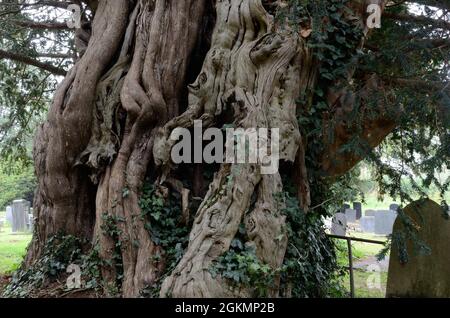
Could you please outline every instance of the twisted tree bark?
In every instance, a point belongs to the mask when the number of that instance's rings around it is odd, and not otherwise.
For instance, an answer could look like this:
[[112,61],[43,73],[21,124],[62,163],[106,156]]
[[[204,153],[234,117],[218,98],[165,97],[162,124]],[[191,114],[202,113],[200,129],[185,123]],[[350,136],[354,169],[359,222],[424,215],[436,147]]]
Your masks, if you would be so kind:
[[[278,28],[271,13],[274,1],[250,0],[169,0],[95,1],[95,16],[86,52],[67,76],[57,91],[48,118],[36,136],[34,153],[39,184],[34,205],[38,221],[32,244],[28,251],[26,262],[28,266],[38,259],[46,240],[60,231],[86,239],[99,247],[101,258],[109,265],[102,268],[102,276],[109,285],[121,288],[123,297],[136,297],[145,286],[153,284],[161,275],[163,264],[153,262],[152,257],[161,253],[161,247],[152,241],[139,205],[140,190],[149,172],[157,176],[158,183],[173,179],[170,152],[175,142],[169,138],[173,130],[179,127],[191,128],[195,119],[201,119],[205,128],[214,126],[228,114],[232,114],[231,124],[239,128],[279,128],[279,152],[281,161],[295,162],[295,176],[301,207],[306,211],[310,204],[309,182],[305,165],[306,143],[298,127],[296,101],[302,92],[310,91],[316,83],[318,68],[304,37],[298,31]],[[287,243],[283,205],[275,196],[284,190],[279,172],[269,175],[262,174],[263,162],[257,163],[237,164],[223,163],[216,174],[196,214],[185,253],[173,272],[163,282],[160,295],[179,297],[209,297],[252,296],[252,290],[234,289],[220,277],[213,277],[208,270],[212,263],[227,251],[241,223],[245,224],[250,244],[255,247],[258,258],[275,270],[282,265]],[[339,156],[338,149],[348,136],[344,133],[324,158],[323,169],[331,175],[340,174],[361,159],[346,160],[344,168],[333,166],[331,157]],[[375,145],[385,136],[384,132],[369,133],[375,125],[367,126],[367,137]],[[210,45],[208,39],[210,22],[214,18],[211,3],[216,3],[216,20]],[[195,61],[200,57],[204,64],[193,85],[186,85],[198,72]],[[117,228],[117,236],[111,236],[105,229],[112,222]],[[278,279],[270,292],[271,296],[279,296]],[[119,279],[117,269],[123,267],[123,279]],[[120,246],[120,259],[115,256],[116,246]],[[197,170],[195,185],[202,182]],[[209,45],[209,50],[205,58],[201,52]],[[266,141],[269,145],[274,135],[269,135]]]
[[[298,86],[302,59],[309,54],[302,40],[295,32],[275,32],[273,17],[269,15],[260,0],[222,1],[217,4],[217,20],[211,47],[200,75],[190,90],[190,103],[187,111],[167,124],[161,134],[163,140],[155,143],[155,158],[162,164],[168,164],[170,146],[169,133],[172,127],[190,127],[195,119],[201,119],[212,125],[217,117],[228,109],[233,109],[234,125],[240,128],[279,128],[282,137],[280,141],[280,159],[294,162],[301,138],[296,119],[296,99],[299,93]],[[272,175],[261,175],[261,162],[257,164],[223,164],[197,213],[191,233],[189,246],[183,258],[172,274],[163,284],[160,296],[170,295],[176,297],[205,297],[236,296],[226,283],[212,277],[208,269],[213,261],[228,250],[241,222],[245,221],[250,238],[257,249],[257,255],[274,269],[279,268],[282,263],[287,241],[284,231],[284,217],[280,215],[280,207],[275,204],[275,196],[283,190],[279,173]],[[256,191],[257,201],[255,207],[249,212],[251,197]],[[163,143],[169,146],[165,148],[160,147]],[[278,241],[273,238],[284,237]]]
[[43,245],[48,238],[60,231],[99,242],[101,258],[112,261],[112,266],[104,268],[103,274],[106,280],[114,285],[115,279],[114,262],[111,258],[116,242],[101,231],[106,218],[111,217],[118,221],[124,273],[123,296],[136,296],[143,287],[155,279],[157,270],[149,260],[157,248],[152,242],[141,218],[138,197],[151,157],[154,129],[178,114],[191,56],[204,23],[203,16],[206,1],[148,1],[143,0],[135,3],[127,1],[100,1],[93,24],[93,33],[86,52],[58,89],[47,121],[38,132],[35,143],[36,171],[40,182],[34,206],[38,220],[36,235],[27,257],[27,265],[38,259]]
[[38,130],[34,146],[34,158],[37,178],[39,182],[34,204],[37,221],[35,235],[25,263],[29,264],[39,257],[43,246],[49,237],[61,231],[84,238],[91,238],[93,231],[95,208],[95,187],[88,181],[86,168],[76,165],[77,158],[88,144],[91,137],[91,129],[94,121],[92,109],[96,96],[96,87],[102,76],[113,59],[116,51],[119,47],[126,27],[128,16],[128,6],[127,1],[102,2],[93,22],[93,31],[87,51],[82,58],[69,73],[57,90],[47,120]]

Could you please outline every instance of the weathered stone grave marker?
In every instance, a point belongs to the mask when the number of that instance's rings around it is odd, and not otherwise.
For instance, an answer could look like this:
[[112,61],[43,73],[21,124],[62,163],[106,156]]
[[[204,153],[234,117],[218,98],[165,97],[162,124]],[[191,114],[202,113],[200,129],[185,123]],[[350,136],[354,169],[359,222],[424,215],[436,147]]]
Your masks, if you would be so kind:
[[33,232],[34,221],[34,217],[33,214],[28,214],[28,222],[27,226],[29,231],[32,232]]
[[25,200],[15,200],[14,202],[13,200],[12,211],[12,231],[15,232],[25,232],[27,229],[28,218],[29,202]]
[[6,209],[6,220],[11,226],[12,224],[13,219],[12,216],[12,208],[11,206],[7,206]]
[[331,233],[335,235],[341,236],[345,236],[346,235],[347,223],[346,215],[343,213],[338,213],[333,217],[332,224]]
[[345,214],[347,221],[347,222],[351,223],[355,223],[357,219],[357,214],[356,210],[351,209],[347,209],[345,210]]
[[389,208],[391,210],[397,212],[399,207],[399,205],[395,203],[394,203],[390,205]]
[[34,218],[33,209],[31,206],[29,209],[29,219],[28,228],[30,232],[33,232],[34,224]]
[[392,231],[393,227],[396,217],[397,213],[393,211],[389,210],[380,210],[375,213],[375,234],[382,235],[388,235],[392,234]]
[[374,233],[375,231],[375,217],[373,216],[364,216],[366,217],[362,217],[359,221],[360,221],[360,226],[361,230],[365,233]]
[[361,219],[362,215],[362,203],[360,202],[353,202],[353,209],[356,210],[356,218],[357,220]]
[[[398,248],[392,247],[389,266],[387,288],[387,297],[444,298],[450,298],[450,254],[449,250],[450,242],[450,220],[444,218],[443,210],[438,204],[430,200],[420,200],[412,203],[405,208],[404,212],[412,221],[416,225],[418,230],[417,234],[420,240],[424,242],[431,250],[431,254],[427,255],[418,253],[414,247],[414,243],[410,240],[405,242],[406,250],[408,257],[407,262],[402,264],[399,259],[399,253]],[[394,234],[405,232],[403,223],[400,219],[397,219],[394,226]]]

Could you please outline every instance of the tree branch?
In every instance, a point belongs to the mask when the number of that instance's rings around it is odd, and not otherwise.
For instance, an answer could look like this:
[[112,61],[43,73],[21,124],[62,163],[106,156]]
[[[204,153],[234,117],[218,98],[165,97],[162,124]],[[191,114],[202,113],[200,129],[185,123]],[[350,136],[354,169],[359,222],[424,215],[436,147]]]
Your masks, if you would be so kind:
[[383,17],[390,19],[394,19],[400,21],[412,22],[413,23],[425,25],[430,25],[436,27],[444,28],[445,29],[450,30],[450,22],[440,19],[434,19],[429,17],[417,15],[393,13],[385,12]]
[[[391,108],[381,98],[377,104],[374,110],[372,106],[368,106],[370,101],[377,92],[383,90],[383,85],[376,75],[374,75],[367,79],[364,87],[356,94],[349,90],[340,90],[341,95],[336,99],[329,94],[329,103],[333,105],[332,113],[328,114],[324,119],[323,134],[324,147],[321,158],[321,167],[324,175],[331,178],[343,175],[351,169],[359,162],[364,159],[366,148],[372,149],[376,147],[394,130],[397,125],[395,119],[401,113],[402,109]],[[354,138],[358,138],[361,144],[356,145],[361,149],[345,149]],[[359,105],[358,116],[354,118],[354,108]]]
[[19,62],[37,67],[56,75],[63,76],[65,76],[67,72],[64,70],[47,63],[41,62],[30,57],[22,54],[9,52],[2,50],[0,50],[0,59],[7,59]]
[[39,53],[35,56],[39,57],[55,59],[72,59],[78,57],[74,54],[66,53]]
[[398,86],[409,87],[413,89],[419,90],[434,91],[444,91],[450,89],[450,82],[442,82],[432,81],[414,78],[409,79],[401,78],[383,78],[383,81],[389,84],[393,84]]
[[21,27],[35,29],[43,29],[60,30],[64,30],[69,29],[67,23],[63,22],[40,22],[21,20],[10,20],[9,22]]

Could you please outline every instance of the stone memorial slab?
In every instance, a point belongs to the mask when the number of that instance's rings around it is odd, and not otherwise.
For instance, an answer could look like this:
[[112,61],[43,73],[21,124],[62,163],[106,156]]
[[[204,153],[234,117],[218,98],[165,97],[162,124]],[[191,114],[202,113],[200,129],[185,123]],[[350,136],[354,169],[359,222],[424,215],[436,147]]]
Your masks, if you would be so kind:
[[395,203],[394,203],[389,206],[389,210],[391,210],[397,212],[397,211],[399,207],[399,205]]
[[357,219],[356,217],[357,213],[356,210],[350,209],[346,209],[345,211],[345,215],[348,223],[355,223]]
[[14,202],[13,200],[12,211],[12,231],[15,232],[23,232],[27,231],[28,216],[29,202],[25,200],[15,200]]
[[356,210],[356,218],[357,220],[361,219],[362,215],[362,203],[360,202],[353,202],[353,209]]
[[[387,286],[387,297],[430,298],[450,298],[450,255],[449,251],[450,241],[450,221],[444,217],[442,207],[429,199],[413,202],[404,209],[405,213],[417,227],[417,237],[430,248],[430,254],[418,253],[414,243],[410,240],[403,242],[408,256],[407,260],[400,261],[398,248],[392,248],[390,256]],[[394,229],[394,233],[404,233],[405,229],[402,221],[399,219],[395,222]]]
[[28,222],[27,226],[29,231],[32,232],[33,232],[34,221],[34,217],[33,214],[28,214]]
[[380,210],[375,213],[375,234],[382,235],[388,235],[392,234],[393,227],[397,214],[396,212],[389,210]]
[[366,217],[362,217],[359,221],[361,230],[365,233],[374,233],[375,231],[375,217],[373,216],[364,216]]
[[12,225],[13,218],[12,215],[12,208],[11,206],[7,206],[6,209],[6,219],[9,224]]
[[346,234],[347,226],[347,222],[346,215],[343,213],[338,213],[333,217],[332,224],[331,233],[335,235],[341,236],[345,236]]

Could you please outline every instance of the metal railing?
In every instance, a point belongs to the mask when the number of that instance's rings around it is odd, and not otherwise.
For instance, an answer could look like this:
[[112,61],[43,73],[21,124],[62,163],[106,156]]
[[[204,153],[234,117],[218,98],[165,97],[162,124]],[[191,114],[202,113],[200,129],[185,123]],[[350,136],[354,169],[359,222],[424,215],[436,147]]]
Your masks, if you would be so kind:
[[351,242],[353,241],[374,244],[385,245],[385,242],[381,241],[372,240],[353,237],[342,236],[336,235],[328,234],[328,237],[332,238],[345,240],[347,241],[348,255],[349,268],[350,278],[350,292],[351,298],[355,298],[354,274],[353,271],[353,258]]

